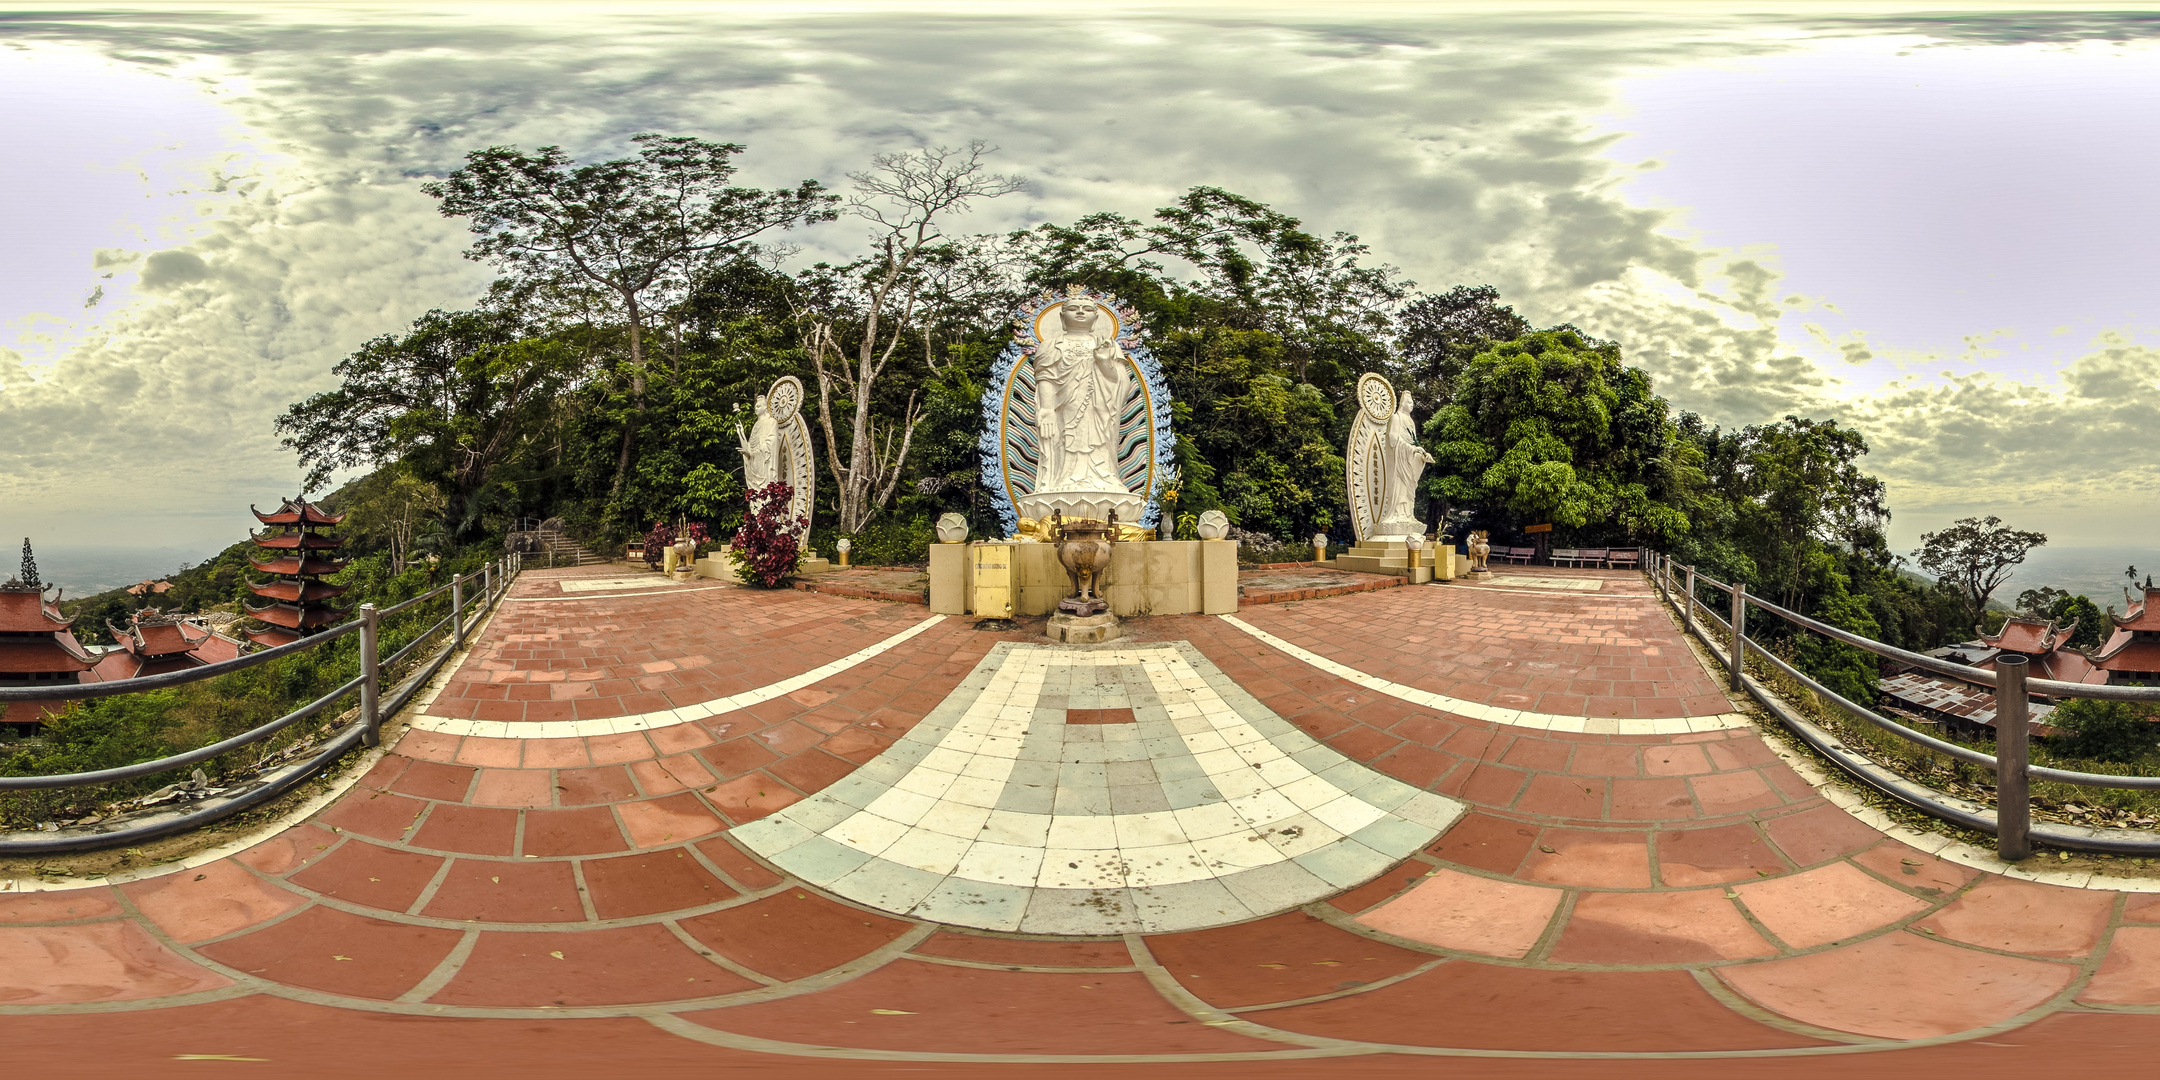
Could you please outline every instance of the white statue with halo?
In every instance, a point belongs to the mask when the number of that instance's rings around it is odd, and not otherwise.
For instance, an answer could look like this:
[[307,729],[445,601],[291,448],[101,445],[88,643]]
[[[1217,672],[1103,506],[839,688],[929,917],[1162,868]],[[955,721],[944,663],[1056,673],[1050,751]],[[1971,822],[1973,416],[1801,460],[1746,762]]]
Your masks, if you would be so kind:
[[1398,397],[1385,377],[1370,372],[1361,376],[1357,385],[1358,416],[1353,425],[1345,455],[1349,502],[1354,531],[1360,544],[1400,541],[1425,534],[1425,523],[1414,518],[1415,497],[1424,471],[1433,459],[1417,440],[1417,428],[1411,412],[1414,400],[1407,390]]
[[737,425],[746,490],[754,490],[776,482],[787,482],[792,490],[787,516],[802,521],[801,542],[807,548],[811,515],[814,507],[815,464],[811,449],[808,427],[800,413],[804,390],[799,379],[791,375],[777,379],[767,393],[756,397],[754,407],[756,418],[747,434]]

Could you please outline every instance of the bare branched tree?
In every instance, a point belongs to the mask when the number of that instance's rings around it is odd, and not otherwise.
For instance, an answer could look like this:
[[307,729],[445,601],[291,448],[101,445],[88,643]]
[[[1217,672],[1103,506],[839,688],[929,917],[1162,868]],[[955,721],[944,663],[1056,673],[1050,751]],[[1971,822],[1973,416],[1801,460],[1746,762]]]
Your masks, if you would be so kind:
[[[870,170],[849,174],[856,187],[843,211],[871,223],[874,255],[844,268],[818,267],[803,274],[795,303],[801,341],[818,377],[818,417],[837,490],[838,529],[856,533],[890,503],[905,466],[920,415],[917,391],[910,391],[896,416],[878,414],[876,389],[888,366],[912,336],[921,347],[927,370],[937,370],[931,323],[954,296],[980,279],[984,263],[971,243],[946,238],[940,220],[980,199],[995,198],[1025,189],[1022,179],[990,173],[983,159],[995,149],[978,140],[963,148],[936,147],[875,157]],[[850,412],[843,434],[834,414]]]

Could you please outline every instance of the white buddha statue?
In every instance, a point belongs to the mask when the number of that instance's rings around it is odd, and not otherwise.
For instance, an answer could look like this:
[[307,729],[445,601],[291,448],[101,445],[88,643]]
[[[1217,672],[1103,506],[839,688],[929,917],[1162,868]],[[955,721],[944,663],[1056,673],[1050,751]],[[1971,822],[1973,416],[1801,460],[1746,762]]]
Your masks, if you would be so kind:
[[1131,374],[1126,356],[1108,329],[1095,299],[1077,295],[1062,303],[1055,336],[1046,335],[1034,357],[1042,465],[1038,491],[1126,492],[1126,486],[1117,474],[1119,414],[1127,399]]

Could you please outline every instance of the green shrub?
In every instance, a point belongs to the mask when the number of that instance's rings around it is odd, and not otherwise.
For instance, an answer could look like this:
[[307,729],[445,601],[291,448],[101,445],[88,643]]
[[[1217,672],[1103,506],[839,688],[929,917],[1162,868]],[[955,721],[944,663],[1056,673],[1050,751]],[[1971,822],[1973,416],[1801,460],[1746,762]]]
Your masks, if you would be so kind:
[[2059,752],[2074,757],[2128,763],[2153,751],[2160,738],[2160,725],[2155,725],[2155,707],[2144,703],[2087,699],[2064,700],[2045,720],[2056,731],[2050,740]]

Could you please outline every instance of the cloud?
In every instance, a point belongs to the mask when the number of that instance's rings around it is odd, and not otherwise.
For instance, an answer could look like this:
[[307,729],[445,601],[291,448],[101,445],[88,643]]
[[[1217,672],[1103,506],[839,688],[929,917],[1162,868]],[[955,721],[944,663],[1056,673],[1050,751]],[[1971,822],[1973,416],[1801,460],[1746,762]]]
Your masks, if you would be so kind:
[[154,253],[148,257],[139,280],[142,287],[155,291],[201,281],[211,276],[211,271],[201,257],[190,252],[175,250]]
[[[1215,184],[1269,201],[1324,231],[1353,231],[1431,290],[1489,282],[1535,322],[1569,321],[1622,343],[1679,405],[1730,426],[1802,411],[1866,424],[1896,497],[1947,506],[1963,477],[2004,475],[2001,456],[2120,477],[2124,463],[2097,450],[2109,437],[2052,418],[2076,416],[2125,435],[2150,403],[2149,357],[2108,349],[2071,369],[2054,397],[1996,380],[1904,384],[1865,403],[1843,399],[1837,378],[1778,342],[1777,321],[1790,308],[1773,262],[1678,239],[1668,212],[1630,204],[1617,190],[1627,171],[1603,157],[1612,135],[1592,122],[1627,74],[1796,49],[1793,27],[1733,20],[1499,16],[1273,21],[1233,17],[948,16],[872,13],[792,18],[673,10],[496,22],[483,15],[333,21],[197,11],[184,15],[9,20],[15,40],[89,46],[213,92],[265,153],[220,165],[221,210],[199,238],[167,251],[98,253],[100,269],[141,261],[143,294],[43,371],[0,364],[0,506],[42,528],[114,528],[152,513],[230,523],[239,507],[292,489],[298,470],[270,432],[285,405],[330,385],[329,368],[367,338],[399,329],[428,308],[469,304],[490,274],[459,256],[468,237],[417,189],[479,146],[556,144],[583,158],[624,153],[630,135],[653,129],[748,143],[745,180],[768,185],[841,177],[879,151],[984,138],[1002,147],[997,166],[1032,179],[1033,192],[987,205],[964,226],[993,232],[1108,209],[1142,216],[1194,184]],[[812,258],[849,252],[859,226],[839,221],[795,236]]]

